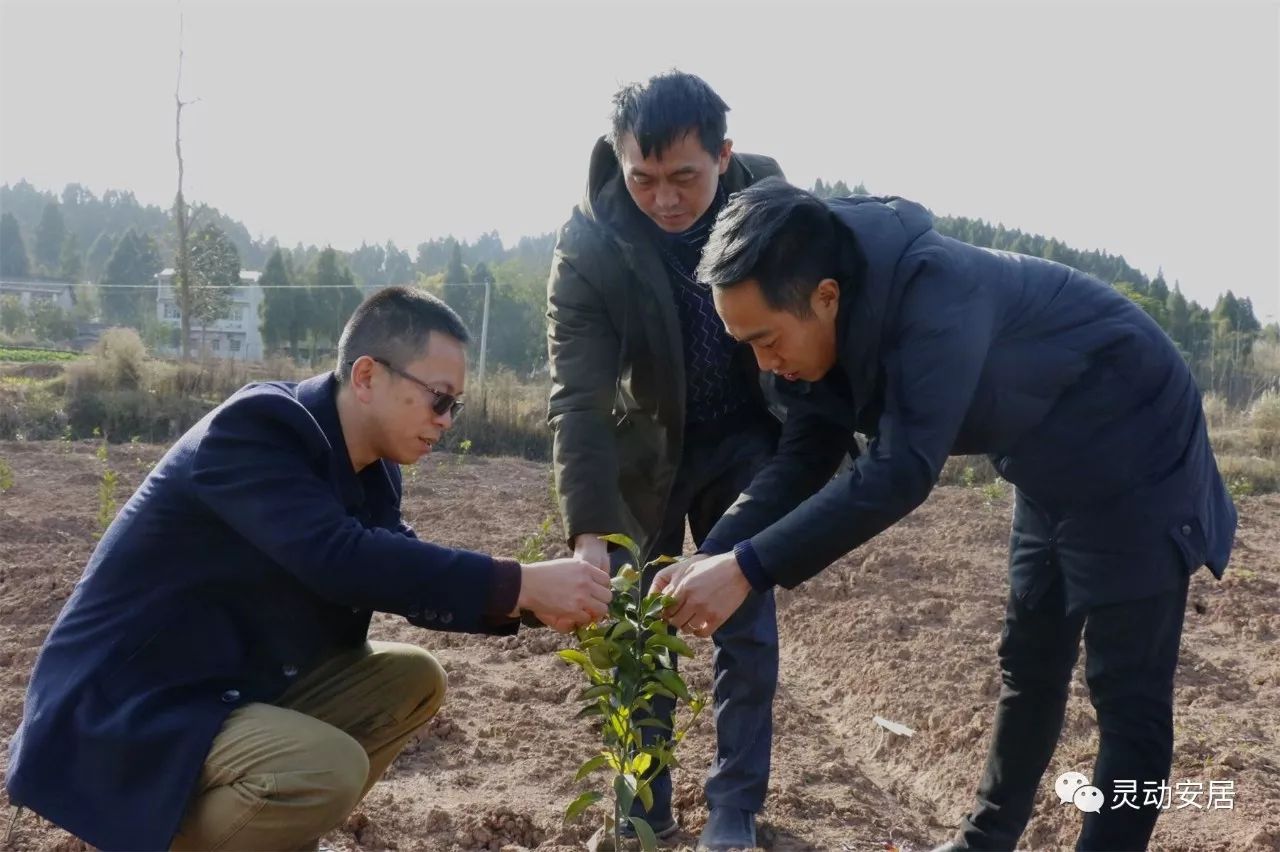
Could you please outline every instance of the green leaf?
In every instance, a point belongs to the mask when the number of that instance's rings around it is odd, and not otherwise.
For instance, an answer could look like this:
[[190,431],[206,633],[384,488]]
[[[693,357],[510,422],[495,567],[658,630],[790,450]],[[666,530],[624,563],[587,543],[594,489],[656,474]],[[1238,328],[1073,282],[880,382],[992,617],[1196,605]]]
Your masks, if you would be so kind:
[[636,633],[636,627],[634,623],[625,620],[619,622],[610,630],[609,639],[615,641],[625,638]]
[[[642,751],[633,757],[631,763],[633,772],[638,776],[642,776],[647,770],[652,762],[652,755]],[[652,807],[651,802],[645,809]]]
[[618,655],[618,651],[616,647],[613,643],[606,640],[600,644],[592,647],[587,653],[591,663],[600,669],[608,669],[613,665]]
[[629,774],[620,774],[615,776],[613,786],[620,813],[627,814],[630,810],[635,798],[635,777]]
[[651,568],[661,568],[679,561],[681,560],[679,558],[667,555],[661,555],[646,564],[646,569]]
[[646,813],[652,810],[654,802],[653,793],[649,784],[645,783],[641,783],[637,788],[636,794],[644,808]]
[[657,848],[657,838],[651,826],[643,819],[633,816],[628,818],[635,831],[637,837],[644,852],[654,852]]
[[646,648],[659,647],[664,647],[669,649],[682,656],[691,657],[695,656],[692,650],[679,636],[672,635],[654,634],[646,640]]
[[575,718],[585,718],[595,716],[604,716],[606,711],[598,704],[594,704],[589,706],[585,707],[576,714]]
[[656,683],[648,683],[644,689],[644,696],[651,697],[656,695],[666,697],[675,700],[679,697],[675,693]]
[[593,791],[580,794],[567,808],[565,814],[564,821],[569,822],[577,817],[588,808],[603,798],[603,794],[597,791]]
[[608,715],[608,722],[613,731],[620,741],[626,738],[626,724],[617,713]]
[[610,696],[613,692],[614,687],[610,684],[599,684],[583,690],[578,696],[578,700],[591,700]]
[[557,655],[562,659],[570,663],[581,666],[585,669],[590,668],[594,668],[588,656],[580,650],[574,649],[563,649],[557,651]]
[[605,766],[611,756],[607,753],[603,753],[590,759],[582,764],[578,770],[574,779],[575,782],[580,781],[594,771]]
[[649,717],[638,721],[635,724],[637,728],[646,727],[658,728],[670,731],[672,726],[656,718]]
[[623,547],[633,556],[634,563],[638,564],[641,560],[639,552],[639,547],[633,539],[624,534],[612,534],[600,537],[603,541]]
[[692,697],[683,681],[677,673],[669,669],[663,669],[655,671],[654,676],[662,685],[682,699],[689,701]]

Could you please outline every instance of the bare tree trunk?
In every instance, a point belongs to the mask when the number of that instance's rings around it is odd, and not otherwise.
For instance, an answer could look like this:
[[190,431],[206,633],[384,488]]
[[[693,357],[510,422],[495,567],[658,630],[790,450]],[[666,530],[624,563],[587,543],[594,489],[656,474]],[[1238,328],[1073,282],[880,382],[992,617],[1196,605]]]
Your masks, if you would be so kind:
[[181,329],[181,357],[184,362],[190,359],[190,316],[193,301],[190,282],[189,221],[183,191],[184,167],[181,142],[181,116],[183,108],[187,105],[180,97],[183,55],[182,38],[182,20],[180,16],[180,37],[179,42],[177,84],[175,88],[176,117],[175,126],[175,146],[178,169],[178,187],[175,202],[175,215],[178,241],[175,265],[175,280],[177,284]]

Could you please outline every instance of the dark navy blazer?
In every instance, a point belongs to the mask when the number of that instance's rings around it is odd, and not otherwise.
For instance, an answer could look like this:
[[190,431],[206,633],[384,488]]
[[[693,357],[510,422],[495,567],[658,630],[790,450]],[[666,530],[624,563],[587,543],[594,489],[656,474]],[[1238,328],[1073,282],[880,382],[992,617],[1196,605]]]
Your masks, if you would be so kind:
[[484,617],[501,570],[489,556],[421,542],[400,519],[400,475],[397,465],[379,460],[356,475],[349,459],[335,406],[336,380],[329,373],[296,384],[270,383],[246,386],[200,421],[169,450],[108,528],[49,635],[34,667],[21,724],[12,740],[6,783],[11,798],[102,849],[167,849],[189,802],[213,738],[231,711],[251,701],[271,702],[327,653],[364,643],[373,610],[399,614],[422,627],[454,631],[514,633],[515,622],[495,624]]
[[[1199,392],[1177,347],[1148,315],[1107,284],[1066,266],[1034,257],[979,248],[937,234],[927,211],[908,200],[861,197],[827,201],[835,220],[852,234],[862,254],[859,273],[843,282],[837,325],[837,367],[819,383],[775,383],[790,410],[777,455],[709,534],[706,552],[736,549],[743,569],[756,588],[793,587],[909,513],[927,497],[950,454],[988,454],[1000,475],[1017,487],[1010,562],[1012,592],[1032,606],[1057,577],[1064,578],[1069,609],[1143,597],[1176,587],[1185,573],[1206,564],[1221,577],[1232,546],[1237,517],[1210,448]],[[874,438],[849,472],[830,479],[854,428]]]

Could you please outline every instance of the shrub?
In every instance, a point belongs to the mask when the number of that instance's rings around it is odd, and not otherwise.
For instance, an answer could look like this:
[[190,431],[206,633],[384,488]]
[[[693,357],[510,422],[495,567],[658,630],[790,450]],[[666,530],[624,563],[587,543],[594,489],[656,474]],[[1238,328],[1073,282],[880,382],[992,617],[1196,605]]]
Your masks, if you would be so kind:
[[1280,462],[1253,456],[1222,455],[1217,459],[1220,472],[1230,491],[1237,495],[1255,494],[1280,490]]
[[93,362],[97,368],[99,381],[103,387],[111,389],[137,389],[142,385],[146,355],[145,347],[137,332],[131,328],[110,328],[104,332],[92,350]]
[[1264,454],[1274,454],[1280,447],[1280,392],[1268,391],[1260,396],[1249,409],[1248,420],[1251,426],[1258,431],[1258,447]]

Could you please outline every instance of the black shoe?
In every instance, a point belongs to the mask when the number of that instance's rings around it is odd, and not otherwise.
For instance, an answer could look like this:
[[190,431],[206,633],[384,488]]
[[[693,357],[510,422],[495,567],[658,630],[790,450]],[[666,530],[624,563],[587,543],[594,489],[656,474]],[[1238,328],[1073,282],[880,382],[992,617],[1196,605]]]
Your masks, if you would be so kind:
[[711,809],[709,817],[696,847],[699,852],[725,852],[736,849],[752,849],[756,847],[755,814],[750,811],[732,808],[718,807]]

